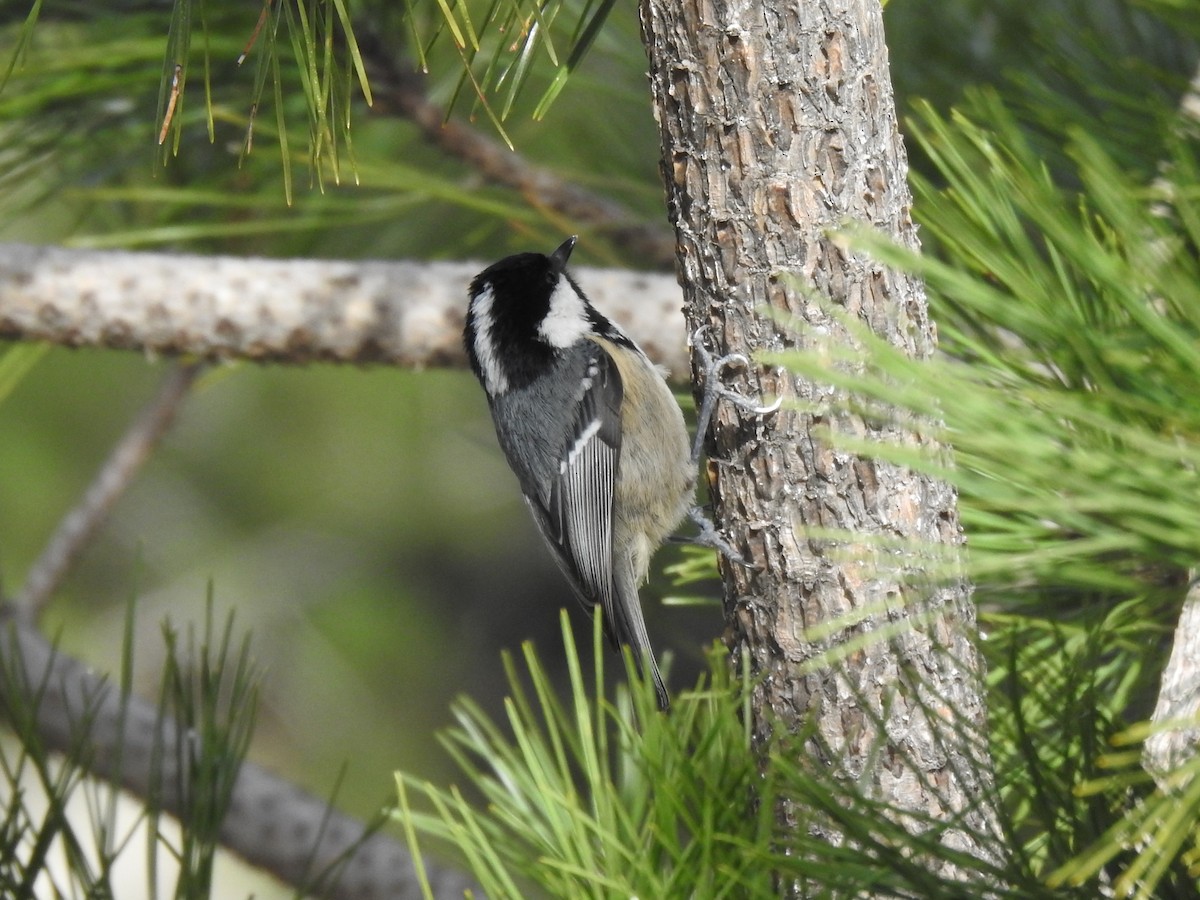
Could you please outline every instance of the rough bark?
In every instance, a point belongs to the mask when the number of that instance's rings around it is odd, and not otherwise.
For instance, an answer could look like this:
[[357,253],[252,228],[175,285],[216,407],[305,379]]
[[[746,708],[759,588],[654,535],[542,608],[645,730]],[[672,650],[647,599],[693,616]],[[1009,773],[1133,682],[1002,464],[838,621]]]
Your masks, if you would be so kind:
[[[71,346],[95,346],[214,359],[302,362],[383,363],[408,367],[465,366],[461,335],[467,285],[486,263],[283,260],[81,250],[0,243],[0,338],[38,339]],[[665,275],[580,267],[576,273],[596,305],[622,323],[656,361],[680,375],[687,370],[685,341],[665,323],[676,319],[683,299],[673,278]]]
[[1194,579],[1187,593],[1174,635],[1172,649],[1161,678],[1160,687],[1152,722],[1159,727],[1144,743],[1143,764],[1164,791],[1173,791],[1185,786],[1171,775],[1181,766],[1194,757],[1200,745],[1200,580]]
[[[1183,786],[1173,772],[1195,756],[1200,747],[1200,572],[1192,570],[1190,583],[1175,629],[1171,653],[1161,675],[1159,691],[1151,721],[1160,728],[1146,740],[1143,750],[1143,764],[1164,792],[1176,790]],[[1179,136],[1193,141],[1200,140],[1200,68],[1196,68],[1179,104]],[[1156,215],[1170,219],[1177,218],[1178,191],[1170,164],[1163,161],[1153,185],[1158,200],[1151,208]],[[1169,251],[1162,247],[1164,259]]]
[[[781,372],[763,371],[742,385],[748,392],[782,396],[797,410],[763,418],[722,403],[708,438],[718,525],[755,568],[724,566],[729,636],[734,652],[748,654],[755,677],[752,732],[762,753],[774,747],[779,732],[815,726],[804,755],[854,778],[873,799],[962,825],[947,832],[945,841],[982,856],[992,820],[981,801],[991,777],[983,731],[985,710],[969,585],[959,581],[933,583],[929,560],[951,558],[962,541],[953,489],[903,468],[836,448],[838,434],[923,446],[921,435],[840,411],[833,390]],[[897,129],[879,4],[873,0],[822,0],[810,3],[641,0],[641,14],[662,145],[663,169],[690,329],[707,324],[717,352],[853,347],[853,339],[830,311],[835,306],[914,358],[929,356],[936,342],[920,281],[856,254],[830,232],[850,223],[876,228],[911,247],[918,244],[910,217],[906,157]],[[840,842],[838,831],[785,801],[778,807],[781,824]],[[822,663],[829,651],[862,641],[840,664]]]

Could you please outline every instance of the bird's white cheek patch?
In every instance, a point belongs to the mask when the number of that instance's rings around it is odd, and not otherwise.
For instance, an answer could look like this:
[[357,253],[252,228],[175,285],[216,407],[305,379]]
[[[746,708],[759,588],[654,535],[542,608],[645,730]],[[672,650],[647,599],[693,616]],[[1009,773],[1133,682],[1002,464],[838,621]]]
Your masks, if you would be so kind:
[[551,294],[548,312],[539,327],[539,334],[546,343],[555,348],[564,349],[574,345],[589,333],[590,326],[583,300],[565,278],[561,278]]
[[493,313],[494,292],[489,284],[473,299],[472,308],[475,328],[474,337],[474,350],[480,364],[488,392],[497,396],[508,391],[508,380],[500,363],[492,336],[492,330],[494,326]]

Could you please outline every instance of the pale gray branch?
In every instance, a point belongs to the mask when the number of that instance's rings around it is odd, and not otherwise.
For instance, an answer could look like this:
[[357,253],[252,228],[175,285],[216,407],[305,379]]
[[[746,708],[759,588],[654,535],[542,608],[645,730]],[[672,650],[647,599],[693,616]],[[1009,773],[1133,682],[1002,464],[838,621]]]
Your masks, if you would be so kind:
[[168,374],[160,390],[118,442],[79,501],[63,519],[31,569],[21,590],[13,602],[16,609],[31,622],[35,621],[71,566],[103,522],[112,506],[125,490],[167,430],[201,367],[193,363],[175,367]]
[[[168,811],[176,813],[185,775],[177,766],[178,725],[160,716],[155,705],[135,697],[123,696],[117,688],[75,660],[55,650],[35,627],[0,612],[0,653],[6,658],[0,669],[0,709],[33,709],[38,736],[47,749],[66,752],[86,740],[90,772],[142,797],[161,796]],[[297,888],[326,873],[314,895],[329,900],[376,898],[380,900],[414,900],[422,896],[411,855],[403,844],[381,832],[369,834],[362,822],[328,807],[328,803],[249,761],[241,766],[228,813],[219,832],[222,845]],[[425,861],[435,897],[461,897],[471,883],[463,875]],[[157,784],[153,783],[155,753],[161,761]],[[332,864],[337,877],[327,877]]]
[[[389,364],[415,368],[465,365],[460,336],[469,282],[486,264],[481,262],[365,262],[207,257],[177,254],[71,250],[57,247],[0,244],[0,337],[44,340],[63,345],[135,349],[154,354],[184,354],[206,359],[242,359],[296,362],[320,361]],[[580,268],[573,273],[598,306],[619,321],[655,360],[681,378],[689,371],[681,316],[682,294],[673,276],[608,269]]]

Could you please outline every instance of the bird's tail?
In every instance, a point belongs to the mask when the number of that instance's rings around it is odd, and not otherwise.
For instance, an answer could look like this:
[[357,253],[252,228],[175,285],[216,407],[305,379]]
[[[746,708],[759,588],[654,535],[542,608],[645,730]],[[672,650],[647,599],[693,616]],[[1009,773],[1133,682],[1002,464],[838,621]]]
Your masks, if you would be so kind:
[[609,624],[618,643],[628,645],[640,672],[645,673],[648,668],[655,687],[659,708],[664,711],[669,708],[670,698],[664,683],[653,652],[645,625],[637,586],[632,572],[626,567],[619,566],[614,574],[615,588],[614,608],[609,612]]

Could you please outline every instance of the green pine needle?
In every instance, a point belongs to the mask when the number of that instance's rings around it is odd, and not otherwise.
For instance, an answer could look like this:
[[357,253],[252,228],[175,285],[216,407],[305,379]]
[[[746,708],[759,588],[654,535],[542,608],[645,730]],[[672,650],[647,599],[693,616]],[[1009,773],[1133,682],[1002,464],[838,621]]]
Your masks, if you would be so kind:
[[421,798],[435,810],[435,815],[417,815],[408,799],[403,814],[408,828],[458,847],[489,897],[525,897],[532,888],[553,897],[674,896],[740,896],[749,882],[770,883],[766,873],[750,871],[744,847],[757,841],[758,820],[746,806],[756,777],[754,762],[736,714],[739,700],[724,674],[677,698],[669,717],[658,712],[653,686],[638,677],[627,655],[628,686],[611,693],[603,687],[606,653],[598,621],[593,636],[595,663],[590,679],[586,677],[565,612],[562,620],[570,689],[564,703],[532,648],[524,646],[521,663],[506,657],[511,690],[504,726],[494,722],[467,699],[456,704],[457,725],[442,738],[484,806],[468,805],[455,788],[445,789],[399,774],[409,798]]

